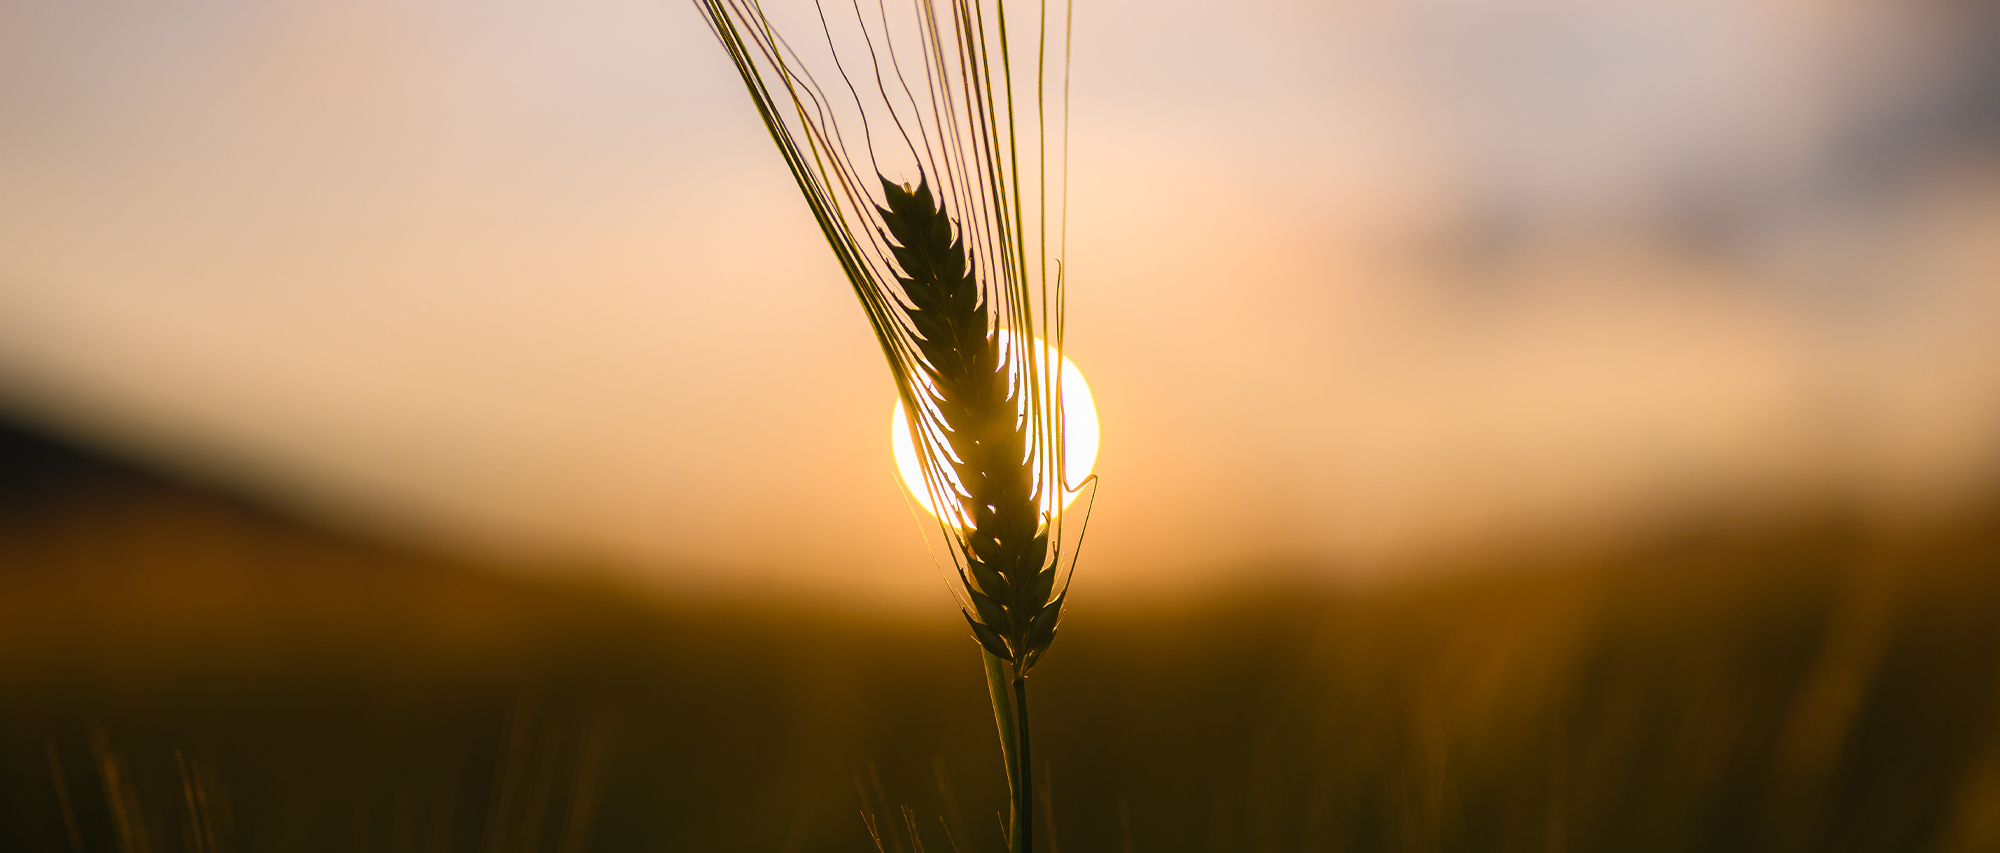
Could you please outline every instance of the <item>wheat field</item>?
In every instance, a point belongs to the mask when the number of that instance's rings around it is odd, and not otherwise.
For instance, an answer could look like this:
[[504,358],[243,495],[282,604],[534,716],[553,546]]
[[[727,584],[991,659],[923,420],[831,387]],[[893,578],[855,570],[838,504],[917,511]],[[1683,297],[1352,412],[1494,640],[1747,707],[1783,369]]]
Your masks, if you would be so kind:
[[[352,537],[15,433],[8,433],[0,528],[0,849],[30,851],[252,851],[999,850],[1007,796],[973,646],[956,614],[870,617],[760,601],[669,602],[615,585],[535,580]],[[1366,589],[1250,582],[1173,604],[1095,607],[1066,631],[1065,651],[1037,669],[1037,844],[1070,851],[1547,850],[1992,850],[2000,836],[2000,508],[1891,532],[1834,509],[1751,526],[1692,522],[1614,547],[1528,546],[1423,582]]]

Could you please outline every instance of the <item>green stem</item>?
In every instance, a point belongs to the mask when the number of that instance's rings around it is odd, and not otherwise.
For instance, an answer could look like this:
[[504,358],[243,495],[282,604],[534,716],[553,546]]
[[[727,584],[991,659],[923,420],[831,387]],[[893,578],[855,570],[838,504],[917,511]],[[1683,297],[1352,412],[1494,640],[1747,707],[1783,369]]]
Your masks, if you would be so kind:
[[[1020,765],[1017,749],[1017,722],[1009,692],[1007,666],[1004,660],[982,649],[982,655],[1001,745],[1014,813],[1010,817],[1008,830],[1011,847],[1013,839],[1022,838],[1022,826],[1025,820],[1018,807],[1020,796],[1017,785]],[[1025,849],[1014,845],[1012,849],[1017,851]]]
[[1018,780],[1014,787],[1015,795],[1014,811],[1017,821],[1013,836],[1012,853],[1032,853],[1033,795],[1029,732],[1029,719],[1025,676],[1017,672],[1013,681],[1018,739]]

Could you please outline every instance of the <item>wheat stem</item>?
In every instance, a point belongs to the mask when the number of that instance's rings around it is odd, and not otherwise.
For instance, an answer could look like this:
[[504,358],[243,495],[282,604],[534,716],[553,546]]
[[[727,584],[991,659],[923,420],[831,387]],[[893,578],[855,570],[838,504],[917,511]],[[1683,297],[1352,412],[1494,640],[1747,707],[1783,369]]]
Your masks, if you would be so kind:
[[1019,731],[1013,706],[1009,693],[1009,675],[1006,662],[988,651],[981,649],[990,697],[993,707],[1010,794],[1010,806],[1012,812],[1007,830],[1011,847],[1012,839],[1020,837],[1020,825],[1024,819],[1019,811]]
[[1017,665],[1013,681],[1015,713],[1018,732],[1018,753],[1013,781],[1014,803],[1014,828],[1011,834],[1013,853],[1028,853],[1032,852],[1033,802],[1031,772],[1030,741],[1026,678]]

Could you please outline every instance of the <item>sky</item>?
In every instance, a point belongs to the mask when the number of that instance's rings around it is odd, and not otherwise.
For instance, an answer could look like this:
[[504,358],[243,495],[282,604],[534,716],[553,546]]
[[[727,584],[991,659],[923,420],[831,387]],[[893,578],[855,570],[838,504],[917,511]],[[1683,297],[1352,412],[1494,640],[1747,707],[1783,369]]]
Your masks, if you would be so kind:
[[[1435,0],[1337,3],[1080,0],[1075,8],[1066,351],[1090,379],[1103,424],[1099,494],[1081,577],[1128,595],[1281,571],[1367,581],[1509,543],[1626,535],[1688,516],[1756,518],[1839,504],[1894,518],[1950,511],[2000,474],[2000,12],[1968,4],[1866,0]],[[860,312],[720,50],[687,2],[199,1],[165,5],[25,0],[0,6],[0,404],[15,417],[342,526],[538,571],[605,573],[678,594],[773,591],[928,604],[945,594],[890,459],[891,382]]]

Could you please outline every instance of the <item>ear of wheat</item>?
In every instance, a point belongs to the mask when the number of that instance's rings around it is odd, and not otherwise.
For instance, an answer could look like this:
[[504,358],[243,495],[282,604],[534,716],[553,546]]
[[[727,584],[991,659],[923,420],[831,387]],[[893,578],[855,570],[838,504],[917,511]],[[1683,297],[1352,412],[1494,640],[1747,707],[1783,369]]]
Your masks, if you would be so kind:
[[964,529],[960,581],[972,605],[964,615],[983,648],[1026,672],[1052,642],[1062,596],[1051,597],[1057,570],[1049,561],[1048,527],[1042,523],[1035,461],[1028,448],[1033,426],[1019,417],[1008,359],[1030,356],[1022,347],[1002,347],[1002,337],[988,330],[975,275],[948,220],[923,183],[911,189],[884,180],[883,189],[888,206],[879,209],[901,272],[896,279],[911,305],[904,310],[916,332],[924,386],[950,452],[947,484],[959,487],[954,508],[969,524]]
[[[1014,801],[1009,844],[1016,851],[1032,850],[1026,677],[1057,634],[1082,525],[1064,566],[1064,500],[1048,500],[1054,490],[1084,488],[1064,469],[1060,391],[1064,275],[1058,247],[1050,275],[1048,118],[1045,102],[1050,20],[1045,0],[1036,30],[1020,42],[1034,47],[1034,67],[1015,70],[1004,0],[909,0],[909,14],[893,20],[880,0],[871,19],[858,2],[831,17],[816,1],[812,6],[841,88],[824,89],[756,0],[696,0],[696,5],[737,69],[762,119],[859,301],[891,369],[953,560],[952,587],[985,661]],[[882,174],[885,155],[914,172],[915,181],[899,183]],[[1033,108],[1015,103],[1016,76],[1034,84]],[[1062,19],[1063,113],[1067,103],[1068,13]],[[835,37],[835,19],[847,24],[845,43]],[[1056,196],[1066,199],[1066,158]],[[1025,123],[1035,132],[1026,145],[1017,129]]]

